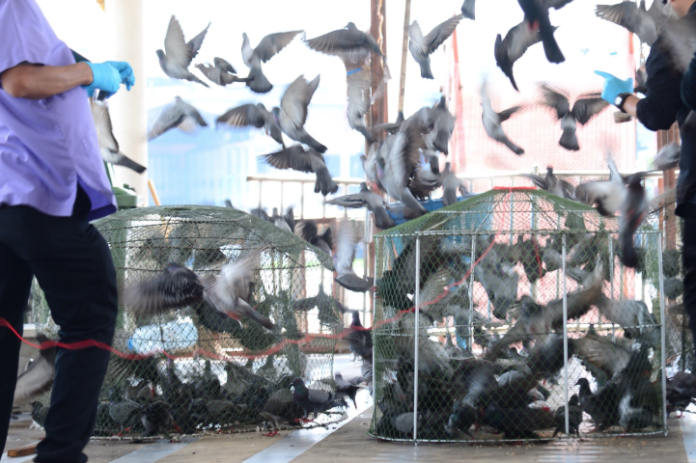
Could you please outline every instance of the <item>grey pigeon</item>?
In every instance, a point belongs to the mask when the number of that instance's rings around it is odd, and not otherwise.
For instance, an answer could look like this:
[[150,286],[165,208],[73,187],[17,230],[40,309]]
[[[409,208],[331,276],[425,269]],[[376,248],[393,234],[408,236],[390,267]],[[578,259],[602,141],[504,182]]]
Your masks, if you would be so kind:
[[194,58],[197,56],[209,28],[210,24],[200,33],[187,43],[185,40],[184,35],[181,27],[174,15],[172,15],[165,38],[165,49],[156,51],[160,65],[165,74],[173,78],[191,81],[208,87],[209,86],[187,69]]
[[[20,406],[29,403],[52,388],[55,372],[56,346],[39,350],[39,358],[30,364],[28,368],[18,376],[13,399],[13,407]],[[42,334],[38,334],[37,337],[39,344],[44,344],[50,340]]]
[[612,300],[603,295],[596,304],[599,311],[605,318],[613,323],[623,327],[624,331],[624,337],[636,340],[651,347],[657,347],[660,340],[660,329],[653,315],[648,310],[647,306],[643,301],[629,300]]
[[394,227],[395,223],[386,210],[386,201],[379,195],[370,191],[366,183],[362,182],[360,185],[360,192],[356,194],[339,197],[326,202],[327,204],[331,204],[341,206],[348,208],[360,208],[365,207],[373,213],[375,221],[375,225],[382,230]]
[[461,8],[462,14],[465,17],[469,19],[474,20],[475,18],[475,6],[476,0],[465,0]]
[[345,406],[345,402],[341,399],[337,398],[336,393],[322,390],[309,389],[301,378],[296,378],[292,380],[293,398],[294,402],[305,410],[305,418],[310,411],[315,418],[318,413],[324,412],[332,408]]
[[353,355],[361,357],[366,362],[372,362],[373,350],[373,344],[370,330],[365,328],[360,321],[360,316],[358,311],[352,311],[352,321],[348,330],[348,334],[344,337],[349,343],[349,347],[350,351]]
[[578,98],[574,104],[571,111],[569,100],[567,96],[552,89],[546,85],[542,85],[542,90],[544,97],[543,104],[555,110],[558,120],[561,120],[561,127],[563,131],[559,144],[566,149],[576,151],[580,149],[576,135],[577,122],[583,125],[607,107],[609,104],[600,97],[592,95]]
[[524,154],[524,150],[515,144],[508,138],[503,129],[501,124],[512,116],[516,112],[521,108],[518,106],[513,107],[499,113],[495,112],[492,108],[489,96],[486,90],[487,86],[484,82],[481,92],[481,103],[483,111],[482,118],[484,128],[489,137],[498,142],[503,144],[516,154],[520,155]]
[[364,376],[356,377],[349,380],[344,379],[341,373],[337,371],[334,376],[334,380],[336,387],[337,397],[349,397],[357,409],[357,404],[355,398],[358,392],[365,387],[360,387],[360,383],[364,381]]
[[581,184],[576,187],[575,192],[576,199],[583,203],[596,206],[597,211],[604,216],[609,217],[615,215],[620,209],[626,196],[627,191],[624,186],[624,181],[617,168],[611,156],[608,156],[607,162],[610,170],[610,176],[609,180],[590,181]]
[[307,45],[313,50],[323,53],[341,57],[344,61],[349,60],[353,63],[362,63],[369,57],[372,52],[383,58],[385,75],[389,77],[389,71],[386,62],[386,58],[382,52],[376,40],[370,35],[359,30],[353,22],[349,22],[343,29],[333,31],[323,35],[306,41]]
[[413,177],[409,183],[408,187],[414,197],[420,200],[426,200],[430,198],[430,193],[443,185],[441,175],[434,172],[433,165],[431,162],[425,161],[426,157],[433,159],[437,159],[437,156],[431,156],[426,152],[425,154],[421,149],[422,162],[420,162],[415,171]]
[[319,234],[316,222],[310,220],[306,220],[299,223],[296,230],[296,234],[309,243],[323,251],[330,256],[332,255],[333,241],[331,227],[327,226],[325,230],[322,234]]
[[299,172],[312,173],[316,174],[315,193],[320,193],[325,196],[330,193],[335,193],[338,189],[338,187],[331,177],[322,154],[312,149],[305,150],[302,145],[294,145],[279,151],[262,156],[264,160],[269,164],[278,169],[291,169]]
[[273,112],[269,112],[261,102],[257,104],[246,104],[230,109],[222,115],[217,118],[216,125],[225,124],[230,126],[241,127],[251,126],[258,128],[264,128],[267,135],[271,136],[278,143],[285,147],[283,140],[281,131],[277,117]]
[[551,25],[549,15],[549,9],[553,8],[557,10],[561,8],[573,0],[517,0],[524,13],[524,19],[528,23],[530,28],[538,30],[543,42],[545,53],[548,61],[552,63],[562,63],[565,59],[554,37],[555,28]]
[[405,120],[404,114],[402,110],[399,110],[396,121],[393,123],[388,123],[382,124],[375,126],[375,129],[383,130],[389,134],[392,135],[398,131]]
[[559,197],[573,200],[575,197],[575,187],[570,183],[555,176],[553,172],[553,167],[547,165],[547,171],[546,176],[543,177],[539,175],[528,174],[524,174],[521,176],[528,178],[539,188]]
[[645,190],[642,184],[644,173],[637,173],[630,176],[626,181],[626,185],[627,193],[621,207],[621,215],[619,236],[622,252],[620,257],[623,264],[634,269],[638,264],[638,257],[633,242],[633,236],[647,216],[648,210],[648,203]]
[[127,428],[133,425],[144,408],[139,403],[134,401],[118,398],[116,402],[111,404],[109,408],[109,415],[113,421],[117,423],[120,427],[119,435],[123,433]]
[[417,21],[414,21],[409,27],[409,50],[411,54],[420,67],[421,71],[421,77],[429,79],[434,79],[430,65],[430,55],[446,40],[450,37],[464,16],[462,15],[457,15],[435,27],[428,35],[424,36]]
[[222,58],[216,57],[214,60],[214,65],[200,63],[195,66],[211,81],[220,86],[225,86],[237,82],[242,82],[247,83],[254,79],[254,77],[240,78],[236,76],[236,71],[232,65]]
[[249,78],[254,78],[245,84],[253,91],[257,93],[267,93],[274,87],[268,80],[262,70],[261,64],[268,61],[290,43],[298,34],[302,33],[302,30],[292,31],[269,34],[262,39],[254,49],[251,48],[249,39],[246,33],[243,33],[242,54],[245,66],[250,67]]
[[34,401],[30,404],[32,405],[32,410],[31,414],[33,421],[39,425],[39,426],[44,427],[44,423],[49,409],[49,407],[45,407],[40,401]]
[[292,207],[288,207],[284,215],[280,215],[277,208],[273,208],[273,214],[271,217],[272,223],[274,223],[277,227],[294,234],[295,222],[293,209]]
[[290,138],[294,140],[307,145],[314,150],[322,154],[328,149],[308,134],[304,128],[307,117],[307,112],[309,104],[319,84],[320,76],[311,81],[306,81],[303,76],[299,76],[286,90],[280,102],[280,108],[274,108],[273,111],[277,118],[281,130]]
[[174,104],[164,109],[160,114],[149,131],[147,137],[148,141],[153,140],[172,128],[176,128],[191,133],[198,127],[207,127],[208,125],[196,108],[176,95]]
[[664,8],[663,3],[658,0],[653,0],[650,10],[646,10],[645,0],[641,0],[639,5],[632,1],[624,1],[618,4],[610,5],[596,5],[596,15],[605,20],[610,21],[625,28],[631,32],[636,34],[641,41],[649,46],[654,44],[661,32],[668,22],[678,19],[672,7]]
[[445,207],[457,202],[457,194],[458,192],[464,195],[468,194],[464,181],[456,176],[456,173],[451,170],[450,162],[446,162],[444,170],[440,175],[440,180],[442,184],[443,192],[442,202]]
[[106,162],[115,165],[119,165],[130,169],[140,174],[146,170],[146,168],[132,160],[120,151],[119,145],[113,133],[113,128],[108,108],[104,102],[98,101],[91,99],[90,104],[95,125],[102,158]]
[[365,292],[374,286],[374,282],[372,278],[364,279],[358,276],[353,269],[353,263],[355,252],[355,247],[361,238],[356,231],[354,225],[349,221],[343,221],[339,226],[337,240],[335,269],[338,275],[335,280],[338,284],[351,291],[360,292]]
[[541,42],[541,36],[537,30],[531,29],[526,20],[509,30],[504,39],[500,34],[497,35],[494,50],[494,54],[497,65],[509,79],[514,89],[519,91],[513,72],[513,66],[515,62],[521,58],[528,48],[537,43]]
[[658,153],[655,155],[652,165],[658,170],[668,170],[677,167],[679,163],[681,151],[681,146],[675,143],[671,143],[662,147]]
[[174,424],[174,420],[170,411],[171,407],[169,404],[163,401],[157,401],[145,407],[141,417],[141,420],[145,429],[143,437],[150,437],[161,434],[168,438],[170,430]]

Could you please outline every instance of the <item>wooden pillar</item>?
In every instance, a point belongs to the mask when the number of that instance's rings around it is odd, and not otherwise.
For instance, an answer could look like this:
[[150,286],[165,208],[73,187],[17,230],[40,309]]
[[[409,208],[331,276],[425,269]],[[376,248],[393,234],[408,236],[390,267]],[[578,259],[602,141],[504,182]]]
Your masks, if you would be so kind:
[[[677,242],[677,222],[675,213],[675,209],[673,205],[664,206],[661,216],[660,226],[663,227],[665,246],[666,249],[675,249]],[[680,136],[678,126],[676,122],[668,131],[658,131],[657,135],[658,139],[658,150],[670,143],[680,143]],[[672,190],[676,188],[676,169],[671,169],[663,172],[663,189],[660,193]]]
[[406,73],[408,58],[408,43],[409,41],[408,28],[410,24],[410,18],[411,0],[406,0],[404,18],[404,24],[402,48],[401,63],[399,89],[398,111],[403,111],[404,105],[405,93]]
[[[374,103],[371,108],[371,123],[373,125],[386,123],[388,119],[387,98],[387,92],[386,83],[383,83],[384,79],[384,64],[381,57],[373,53],[372,58],[372,90],[374,95],[381,83],[384,87],[381,96]],[[386,0],[371,0],[371,22],[370,33],[377,41],[383,54],[386,54]],[[377,134],[378,139],[383,137],[383,134]]]

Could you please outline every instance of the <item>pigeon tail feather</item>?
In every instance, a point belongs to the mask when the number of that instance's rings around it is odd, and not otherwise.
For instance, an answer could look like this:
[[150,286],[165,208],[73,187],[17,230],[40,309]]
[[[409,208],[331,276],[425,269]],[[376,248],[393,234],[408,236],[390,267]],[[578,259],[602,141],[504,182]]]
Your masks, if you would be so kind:
[[559,142],[560,146],[561,146],[569,150],[575,151],[579,151],[579,146],[575,130],[571,129],[565,129]]
[[250,71],[248,78],[253,79],[246,82],[246,86],[250,88],[253,92],[258,93],[269,93],[274,86],[268,81],[260,66],[253,66]]

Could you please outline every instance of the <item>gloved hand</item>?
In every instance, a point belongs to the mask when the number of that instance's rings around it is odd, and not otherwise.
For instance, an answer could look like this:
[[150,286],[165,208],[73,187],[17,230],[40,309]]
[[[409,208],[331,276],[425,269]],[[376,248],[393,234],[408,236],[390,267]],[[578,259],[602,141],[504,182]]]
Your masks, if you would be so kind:
[[106,64],[110,64],[117,69],[120,75],[121,79],[121,83],[125,85],[128,91],[135,85],[135,78],[133,70],[131,66],[127,62],[113,61],[107,61]]
[[601,98],[611,104],[615,104],[616,99],[619,94],[626,93],[634,93],[633,79],[629,78],[625,80],[622,80],[608,73],[601,71],[595,71],[596,74],[604,78],[605,80]]
[[95,90],[98,89],[109,96],[115,94],[119,89],[122,80],[119,72],[117,68],[108,63],[98,63],[86,62],[86,64],[90,66],[93,74],[93,80],[91,84],[82,86],[86,89],[89,98],[93,96]]

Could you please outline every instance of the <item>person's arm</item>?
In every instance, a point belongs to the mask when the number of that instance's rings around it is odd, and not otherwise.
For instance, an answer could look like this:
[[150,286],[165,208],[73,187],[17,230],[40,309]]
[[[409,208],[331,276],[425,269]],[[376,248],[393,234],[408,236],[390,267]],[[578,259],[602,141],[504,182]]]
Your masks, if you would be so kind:
[[0,74],[0,85],[4,91],[13,97],[38,100],[60,94],[79,86],[86,86],[91,84],[94,78],[90,66],[86,63],[78,63],[73,65],[63,66],[44,66],[28,64],[21,64],[5,71]]
[[696,54],[690,64],[682,80],[681,87],[681,94],[684,104],[692,111],[696,111]]

